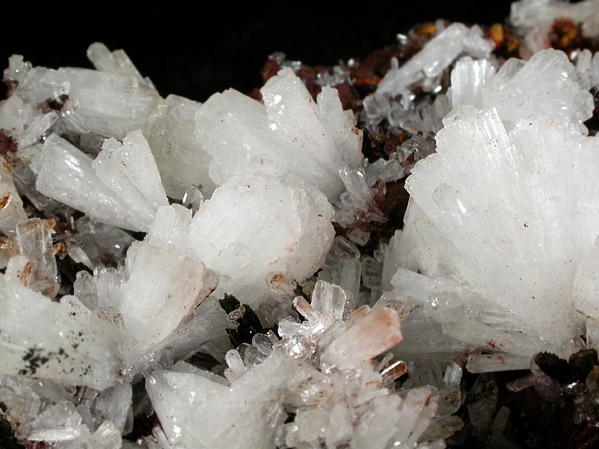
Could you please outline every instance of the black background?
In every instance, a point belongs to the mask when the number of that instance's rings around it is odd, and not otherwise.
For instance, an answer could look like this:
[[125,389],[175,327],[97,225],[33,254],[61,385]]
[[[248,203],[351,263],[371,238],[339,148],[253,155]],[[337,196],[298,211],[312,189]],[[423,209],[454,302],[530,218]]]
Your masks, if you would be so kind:
[[35,65],[51,67],[72,66],[91,67],[85,56],[88,45],[95,41],[104,42],[111,50],[123,48],[144,76],[149,76],[163,96],[173,93],[204,102],[212,93],[233,87],[246,93],[261,85],[260,71],[269,53],[282,50],[290,58],[311,65],[334,65],[341,59],[362,58],[372,51],[393,43],[398,32],[404,32],[416,24],[440,18],[468,23],[490,24],[503,21],[509,14],[509,1],[453,1],[439,2],[398,0],[390,4],[365,1],[354,3],[340,3],[336,6],[295,2],[269,5],[264,3],[246,3],[236,6],[229,2],[181,4],[165,2],[153,6],[108,2],[80,2],[76,6],[63,3],[18,4],[3,5],[0,46],[1,67],[7,66],[7,57],[14,53],[21,54]]

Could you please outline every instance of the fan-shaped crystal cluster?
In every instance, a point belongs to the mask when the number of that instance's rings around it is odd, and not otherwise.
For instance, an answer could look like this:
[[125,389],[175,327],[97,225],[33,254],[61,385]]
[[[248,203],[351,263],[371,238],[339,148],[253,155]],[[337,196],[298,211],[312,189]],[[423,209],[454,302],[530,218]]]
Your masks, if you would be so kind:
[[[597,218],[595,173],[599,167],[598,140],[580,133],[587,130],[581,123],[593,114],[592,94],[578,85],[576,70],[563,53],[544,49],[524,64],[516,60],[506,62],[497,73],[486,75],[484,83],[467,83],[480,94],[469,94],[472,105],[463,100],[444,120],[444,129],[437,134],[437,153],[416,165],[406,184],[412,198],[399,248],[400,269],[392,280],[397,292],[415,298],[441,323],[445,334],[475,346],[490,346],[505,352],[530,356],[542,349],[570,355],[569,341],[582,334],[584,318],[576,310],[596,319],[588,309],[581,310],[576,299],[586,293],[582,287],[573,295],[576,274],[580,264],[594,244],[597,234],[592,224]],[[464,89],[464,73],[477,78],[482,66],[470,59],[456,66],[451,78],[460,81],[451,88]]]
[[[212,95],[204,104],[174,95],[162,98],[150,80],[142,76],[122,50],[110,51],[102,43],[91,44],[87,54],[95,69],[34,67],[16,54],[3,74],[10,91],[0,107],[0,422],[28,447],[111,449],[239,448],[440,449],[451,441],[514,448],[509,416],[519,405],[505,396],[531,387],[556,410],[590,432],[597,431],[599,386],[599,244],[599,142],[594,124],[599,83],[599,55],[591,53],[599,28],[595,0],[572,4],[554,0],[523,0],[513,4],[510,26],[481,27],[440,21],[400,39],[392,51],[379,53],[362,66],[355,61],[306,77],[309,68],[278,53],[269,58],[271,76],[252,98],[232,89]],[[499,390],[493,375],[462,379],[463,369],[475,373],[531,369]],[[581,39],[559,34],[555,20],[571,23]],[[571,41],[589,46],[572,50]]]

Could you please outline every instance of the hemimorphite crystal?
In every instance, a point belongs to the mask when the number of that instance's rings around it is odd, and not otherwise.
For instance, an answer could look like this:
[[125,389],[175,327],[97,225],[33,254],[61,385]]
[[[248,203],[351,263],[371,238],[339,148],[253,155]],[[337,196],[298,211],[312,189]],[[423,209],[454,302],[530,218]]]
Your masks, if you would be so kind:
[[548,49],[537,53],[527,62],[515,59],[508,60],[482,87],[482,107],[496,108],[502,121],[508,130],[519,120],[540,115],[554,120],[568,123],[577,128],[581,133],[586,134],[587,130],[583,123],[591,117],[594,109],[594,103],[591,93],[579,85],[577,72],[564,53],[558,50]]
[[162,426],[171,444],[193,449],[211,448],[217,445],[224,447],[236,447],[242,449],[273,448],[277,428],[285,420],[285,414],[281,408],[282,390],[291,372],[291,362],[282,353],[273,353],[266,360],[228,387],[217,380],[218,377],[196,369],[191,372],[180,372],[156,371],[146,378],[146,387]]
[[[367,307],[346,314],[346,293],[337,286],[320,282],[312,295],[312,306],[302,297],[295,298],[294,305],[307,320],[300,324],[291,317],[279,321],[281,341],[271,332],[254,336],[251,346],[247,346],[242,357],[237,350],[230,350],[225,357],[229,367],[224,372],[231,386],[223,385],[225,379],[181,363],[174,366],[172,371],[156,371],[146,378],[146,385],[154,407],[171,444],[194,448],[212,447],[215,439],[225,444],[235,437],[237,447],[314,447],[318,446],[385,449],[404,445],[415,448],[421,439],[436,445],[441,443],[430,430],[430,438],[423,437],[437,410],[438,395],[432,387],[424,387],[398,393],[390,385],[399,374],[393,374],[387,356],[376,368],[371,359],[394,346],[401,338],[396,311],[384,307],[371,311]],[[290,413],[289,422],[281,424]],[[234,420],[222,418],[234,415]],[[262,413],[249,415],[252,410]],[[250,406],[240,409],[242,403]],[[346,322],[342,316],[350,316]]]
[[231,89],[221,94],[214,94],[197,112],[196,135],[203,148],[213,159],[210,165],[210,176],[217,185],[221,185],[233,175],[297,176],[310,185],[316,186],[332,201],[337,199],[344,187],[338,174],[340,167],[356,168],[361,165],[363,158],[361,154],[361,132],[355,128],[355,120],[351,111],[343,111],[336,91],[332,88],[324,86],[316,104],[301,80],[288,68],[269,80],[261,90],[264,105]]
[[456,58],[462,54],[483,58],[488,56],[493,48],[493,43],[482,36],[482,30],[477,26],[470,28],[460,23],[454,23],[442,31],[424,46],[422,50],[403,65],[389,70],[377,88],[376,94],[394,96],[406,93],[406,89],[411,85],[426,78],[433,78],[439,76],[445,69],[451,65]]
[[35,105],[26,103],[16,94],[0,102],[0,130],[4,133],[6,137],[14,139],[17,148],[22,149],[34,144],[38,142],[58,120],[58,114],[54,111],[49,111],[45,112]]
[[122,49],[111,51],[102,43],[97,42],[89,45],[87,52],[87,56],[97,70],[103,72],[128,74],[133,76],[143,85],[155,91],[155,87],[149,78],[143,78],[138,70],[128,56]]
[[173,198],[182,199],[188,186],[200,186],[205,195],[210,195],[216,187],[214,183],[210,178],[208,172],[212,158],[207,152],[203,150],[200,141],[204,138],[198,135],[198,142],[194,132],[195,116],[201,104],[176,95],[169,95],[164,102],[155,111],[150,118],[148,141],[157,164],[167,194]]
[[202,205],[189,224],[188,252],[220,275],[219,291],[235,294],[251,305],[262,303],[272,295],[267,284],[267,277],[274,273],[280,273],[287,279],[302,282],[319,269],[333,241],[334,231],[332,224],[333,211],[325,196],[316,188],[308,186],[297,179],[289,178],[284,181],[271,178],[248,176],[231,178],[214,192],[211,198]]
[[[0,286],[3,314],[0,326],[8,362],[3,369],[3,373],[45,379],[77,385],[88,385],[100,390],[112,384],[122,376],[133,375],[142,367],[155,361],[166,346],[171,345],[176,352],[178,344],[186,347],[192,341],[199,344],[215,337],[211,332],[213,324],[203,326],[201,313],[196,321],[196,308],[217,286],[217,276],[200,262],[162,240],[154,233],[153,241],[139,242],[129,248],[124,267],[119,270],[100,268],[92,276],[82,272],[75,283],[75,292],[81,299],[74,296],[64,296],[58,304],[24,286],[16,266],[17,258],[12,258]],[[224,321],[209,311],[209,318],[222,326]],[[26,334],[29,326],[35,326],[34,334]]]
[[[568,341],[580,333],[581,320],[573,316],[572,286],[578,263],[597,237],[593,226],[588,225],[597,219],[598,210],[593,203],[598,194],[594,174],[599,163],[597,139],[580,136],[575,122],[556,122],[540,114],[516,122],[511,131],[506,130],[496,110],[460,107],[445,119],[445,128],[437,136],[438,153],[417,164],[406,185],[413,198],[406,219],[399,257],[402,267],[423,272],[417,283],[400,269],[393,282],[397,289],[431,308],[429,314],[443,324],[444,332],[462,341],[524,355],[548,348],[559,353],[568,353]],[[458,281],[454,286],[443,285],[445,279]],[[466,325],[462,324],[466,316],[471,316]]]
[[18,224],[27,220],[27,215],[24,210],[22,201],[18,193],[10,173],[7,168],[7,164],[4,158],[0,157],[0,229],[6,236],[14,236]]
[[558,0],[521,0],[512,3],[511,7],[510,20],[512,24],[524,30],[530,29],[534,27],[539,27],[545,30],[549,30],[554,21],[558,19],[567,19],[571,20],[576,24],[581,24],[583,32],[586,37],[593,37],[599,35],[599,2],[595,0],[587,0],[574,3]]
[[28,259],[27,273],[22,279],[30,288],[51,298],[55,297],[59,290],[58,273],[52,240],[52,230],[49,225],[48,221],[35,218],[19,223],[16,228],[16,240],[19,247],[20,254],[24,256]]
[[96,314],[85,307],[76,297],[66,296],[58,303],[24,286],[17,281],[8,279],[3,274],[0,280],[0,301],[3,312],[0,317],[1,342],[3,359],[0,369],[2,374],[18,375],[36,378],[49,379],[74,385],[85,385],[100,389],[106,388],[116,380],[118,363],[114,353],[116,343],[114,332]]
[[31,68],[18,84],[15,94],[27,103],[38,105],[50,100],[59,103],[61,120],[69,131],[80,134],[91,133],[106,137],[115,137],[121,139],[129,132],[138,129],[146,130],[149,117],[161,100],[156,90],[140,80],[138,75],[122,71],[100,71],[76,68],[62,68],[55,70],[42,67]]
[[147,231],[154,220],[158,207],[169,204],[160,180],[160,176],[148,144],[139,130],[128,134],[122,144],[114,139],[109,139],[104,143],[102,152],[93,160],[64,139],[54,134],[48,137],[35,159],[32,167],[37,174],[36,189],[49,197],[85,212],[92,218],[98,221],[127,229]]

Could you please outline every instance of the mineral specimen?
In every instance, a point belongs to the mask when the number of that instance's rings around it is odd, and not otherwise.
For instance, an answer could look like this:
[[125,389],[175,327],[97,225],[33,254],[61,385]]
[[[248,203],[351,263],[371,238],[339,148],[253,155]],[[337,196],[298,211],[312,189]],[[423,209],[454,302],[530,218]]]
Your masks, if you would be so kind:
[[36,67],[14,54],[4,74],[9,94],[0,107],[0,444],[33,448],[144,449],[213,448],[442,449],[445,445],[495,447],[592,447],[599,439],[599,359],[599,230],[599,155],[597,99],[599,70],[597,1],[522,0],[513,4],[509,22],[488,27],[439,20],[399,35],[397,43],[362,60],[351,60],[330,68],[311,67],[277,52],[269,57],[263,73],[264,86],[248,96],[230,88],[202,103],[173,94],[163,99],[150,79],[143,76],[125,53],[94,42],[86,52],[95,69]]

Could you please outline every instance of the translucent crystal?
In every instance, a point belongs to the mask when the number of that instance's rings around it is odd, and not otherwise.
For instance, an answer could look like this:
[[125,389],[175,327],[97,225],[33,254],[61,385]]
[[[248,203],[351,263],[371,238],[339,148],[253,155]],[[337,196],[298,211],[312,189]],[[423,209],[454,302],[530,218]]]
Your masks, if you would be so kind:
[[12,55],[9,59],[9,66],[5,69],[3,74],[5,79],[18,83],[22,81],[30,70],[32,67],[30,62],[24,61],[23,55]]
[[7,165],[5,159],[0,156],[0,230],[7,236],[14,236],[17,225],[27,220],[27,216],[23,208],[23,204],[13,181],[10,172],[6,169]]
[[343,111],[336,90],[324,86],[316,104],[301,80],[288,68],[269,80],[261,90],[264,105],[233,90],[213,95],[199,110],[196,117],[196,132],[203,149],[213,157],[210,167],[210,176],[216,184],[221,185],[232,175],[261,175],[279,176],[292,174],[317,187],[332,201],[337,199],[343,188],[338,172],[340,167],[355,168],[362,163],[361,146],[361,132],[356,129],[353,114],[349,111]]
[[[557,353],[568,353],[568,341],[581,331],[582,321],[572,315],[572,288],[578,264],[597,237],[592,225],[597,211],[592,205],[595,191],[597,140],[580,134],[583,120],[589,116],[592,106],[589,92],[581,89],[576,81],[575,70],[564,54],[553,50],[543,50],[525,64],[508,61],[483,88],[483,104],[493,104],[497,109],[477,109],[463,106],[456,109],[444,120],[445,128],[437,134],[437,153],[417,163],[405,185],[412,198],[406,217],[398,258],[403,267],[426,274],[424,278],[399,270],[393,282],[398,292],[429,305],[428,315],[443,324],[443,332],[462,341],[523,356],[530,356],[548,345]],[[462,285],[445,283],[450,279],[459,280]]]
[[31,68],[14,92],[27,103],[39,104],[51,99],[65,104],[61,110],[61,119],[69,131],[77,133],[91,133],[123,139],[128,132],[138,129],[147,130],[149,116],[161,100],[157,92],[141,83],[137,77],[128,73],[118,73],[75,68],[62,68],[55,70],[39,67]]
[[204,202],[205,198],[200,189],[193,185],[191,185],[186,188],[182,198],[182,205],[186,207],[191,209],[194,215]]
[[[144,245],[134,254],[133,261],[129,256],[127,262],[130,272],[128,279],[121,289],[122,297],[119,308],[128,336],[135,341],[135,351],[138,357],[146,352],[161,347],[160,343],[172,333],[183,319],[216,287],[215,283],[206,286],[206,281],[213,282],[213,278],[205,275],[205,268],[201,263],[189,257],[185,257],[173,250],[167,251],[152,245]],[[144,298],[143,302],[138,301],[140,296]]]
[[495,107],[506,128],[510,129],[519,120],[542,115],[555,120],[571,123],[584,135],[588,132],[582,123],[591,117],[594,107],[592,96],[588,91],[580,87],[576,70],[563,52],[551,49],[537,52],[527,63],[513,59],[507,61],[491,79],[487,81],[482,89],[483,107]]
[[135,77],[142,84],[151,89],[155,89],[153,83],[147,78],[143,78],[126,53],[122,49],[111,51],[102,43],[97,42],[89,45],[87,52],[87,56],[97,70],[104,72],[129,74]]
[[17,95],[13,95],[7,99],[0,102],[0,129],[6,135],[14,140],[18,148],[22,149],[39,142],[46,134],[58,119],[58,114],[54,111],[49,111],[45,112],[35,105],[24,103],[22,99]]
[[118,383],[113,386],[103,391],[91,400],[90,411],[92,415],[93,423],[91,427],[94,428],[102,427],[102,423],[110,422],[119,436],[124,432],[127,421],[130,417],[132,402],[132,386],[128,383]]
[[31,265],[30,269],[30,274],[27,276],[26,285],[33,290],[41,293],[51,298],[55,297],[59,290],[58,272],[52,240],[52,236],[53,232],[48,221],[35,218],[19,223],[16,228],[16,239],[21,255],[26,256]]
[[81,417],[77,412],[73,404],[65,401],[57,404],[45,410],[36,417],[29,425],[29,429],[25,436],[28,440],[37,441],[52,441],[73,440],[79,438],[86,429],[82,423]]
[[493,48],[492,42],[482,37],[482,30],[478,27],[469,28],[460,23],[454,23],[441,32],[425,45],[423,49],[399,68],[390,70],[381,81],[377,89],[377,94],[386,94],[392,96],[403,94],[410,85],[425,78],[432,78],[439,75],[460,55],[464,53],[477,57],[487,57]]
[[522,29],[529,29],[536,26],[548,30],[556,19],[569,19],[577,24],[582,23],[582,28],[585,32],[586,37],[598,36],[599,32],[597,25],[599,18],[597,11],[599,4],[596,0],[587,0],[574,3],[558,0],[521,0],[512,3],[511,7],[510,20],[512,24]]
[[468,371],[474,373],[519,370],[526,370],[530,365],[530,358],[526,356],[503,354],[483,354],[479,355],[470,356],[468,360],[467,367]]
[[402,339],[400,328],[399,317],[395,311],[385,307],[374,309],[356,322],[351,327],[330,344],[323,354],[323,362],[341,368],[349,368],[365,360],[371,359],[398,344]]
[[341,319],[343,314],[347,299],[344,291],[340,286],[332,285],[322,281],[317,282],[313,292],[311,305],[314,310],[323,314],[328,313],[337,319]]
[[85,259],[90,265],[88,267],[92,269],[102,264],[107,265],[117,263],[123,260],[127,249],[135,239],[128,233],[121,229],[92,220],[87,217],[82,217],[75,222],[76,233],[73,237],[73,245],[69,244],[67,247],[69,254],[76,248],[82,251]]
[[574,305],[577,311],[587,318],[599,321],[599,301],[597,301],[599,290],[599,246],[596,240],[594,245],[589,249],[582,259],[578,267],[573,284],[573,291]]
[[102,389],[113,383],[116,376],[116,368],[114,332],[107,329],[107,325],[74,297],[64,296],[59,303],[29,289],[17,282],[5,280],[3,275],[0,279],[0,302],[3,312],[0,316],[0,329],[2,333],[3,363],[0,368],[3,374],[18,375],[36,378],[45,378],[76,385],[86,385]]
[[183,198],[186,188],[191,185],[201,186],[204,193],[209,196],[216,187],[207,172],[212,158],[202,147],[200,143],[204,137],[199,134],[197,142],[194,132],[195,116],[202,104],[175,95],[170,95],[155,111],[150,118],[148,141],[157,164],[166,192],[170,197],[178,199]]
[[475,60],[469,57],[462,57],[456,64],[451,73],[451,84],[450,93],[451,103],[453,108],[463,105],[482,106],[482,87],[492,78],[496,71],[495,67],[487,59]]
[[49,197],[62,202],[85,212],[95,220],[127,229],[147,231],[154,219],[158,207],[168,204],[152,154],[141,132],[136,131],[127,135],[121,144],[112,138],[104,143],[102,152],[93,160],[63,139],[53,134],[44,143],[42,151],[35,159],[32,167],[37,174],[36,188]]
[[211,199],[205,202],[193,218],[189,227],[190,239],[186,245],[189,253],[203,262],[206,266],[219,273],[220,279],[219,291],[235,294],[250,305],[262,303],[272,295],[266,281],[271,272],[282,273],[286,279],[302,282],[318,270],[333,240],[332,209],[320,191],[291,178],[283,182],[273,179],[253,177],[241,178],[232,178],[215,191]]
[[272,448],[274,439],[276,428],[284,419],[284,415],[272,415],[273,407],[280,399],[281,390],[290,373],[290,363],[285,356],[279,353],[275,353],[233,383],[229,388],[200,375],[162,371],[153,372],[146,380],[146,387],[162,426],[171,443],[180,445],[187,448],[212,448],[216,442],[224,447],[232,447],[252,449],[256,447]]

